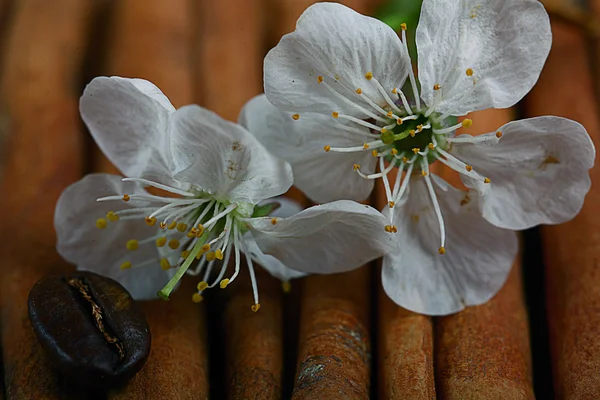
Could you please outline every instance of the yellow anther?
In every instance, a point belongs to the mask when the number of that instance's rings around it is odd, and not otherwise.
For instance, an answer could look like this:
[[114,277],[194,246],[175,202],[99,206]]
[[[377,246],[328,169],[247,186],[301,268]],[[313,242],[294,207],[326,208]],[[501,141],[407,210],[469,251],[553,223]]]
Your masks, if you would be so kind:
[[398,154],[398,150],[396,148],[392,148],[391,153],[392,155],[396,155]]
[[277,223],[277,218],[274,217],[271,219],[271,223],[272,225],[276,225]]
[[203,296],[198,293],[194,293],[192,297],[192,301],[195,303],[199,303],[203,301]]
[[400,118],[399,117],[396,121],[397,125],[401,125],[403,124],[403,120]]
[[288,281],[282,281],[282,289],[284,293],[290,293],[292,288],[291,283]]
[[411,137],[415,137],[416,133],[416,131],[414,130],[410,130],[409,133]]
[[407,162],[408,164],[409,159],[405,156],[402,157],[402,162],[406,164]]
[[488,184],[492,181],[487,177],[485,177],[484,179],[484,183]]
[[162,229],[166,229],[167,225],[164,221],[159,223],[159,227]]
[[186,231],[188,227],[188,225],[182,222],[177,225],[177,230],[182,233]]
[[112,222],[114,222],[118,221],[120,217],[112,211],[109,211],[106,215],[106,219],[107,219]]
[[439,254],[442,255],[446,253],[446,251],[445,246],[444,248],[443,246],[439,248],[438,251]]
[[207,287],[208,289],[209,284],[207,282],[203,281],[202,281],[198,283],[197,287],[198,291],[204,291]]
[[367,80],[371,80],[373,77],[373,73],[369,71],[370,72],[368,72],[364,75]]
[[292,115],[293,120],[299,120],[300,116],[299,114],[296,114]]
[[428,146],[428,147],[430,150],[434,150],[435,148],[435,147],[433,143],[429,143]]
[[206,261],[211,262],[209,261],[214,261],[216,259],[215,252],[210,252],[206,253]]
[[360,95],[361,94],[363,93],[361,88],[357,88],[356,91],[356,93]]
[[496,131],[496,136],[497,138],[501,138],[503,135],[504,134],[500,131],[498,131],[497,133]]
[[394,225],[386,225],[384,228],[385,231],[389,233],[396,233],[397,231],[397,227]]
[[173,222],[169,223],[168,228],[170,230],[172,230],[176,228],[177,226],[177,222],[175,221],[171,221]]
[[330,145],[326,145],[325,147],[324,145],[324,150],[325,152],[329,152],[331,150],[331,146]]
[[203,225],[201,224],[197,224],[199,225],[195,228],[196,230],[196,235],[197,237],[201,237],[203,234],[205,229]]
[[360,165],[358,164],[354,164],[353,166],[353,170],[356,171],[360,169]]
[[401,29],[404,31],[408,30],[407,29],[407,24],[405,23],[401,23]]
[[372,156],[374,157],[378,157],[379,154],[377,150],[373,149],[375,150],[372,150]]
[[160,237],[156,239],[156,246],[159,247],[164,247],[167,242],[167,238],[165,237]]
[[394,88],[390,91],[394,94],[397,94],[398,93],[397,88]]
[[221,289],[225,289],[228,285],[230,281],[228,278],[226,278],[222,280],[221,279],[220,284],[219,283]]
[[210,244],[207,243],[202,246],[200,252],[196,255],[196,259],[200,259],[204,254],[210,251]]
[[166,258],[161,258],[160,262],[160,266],[162,270],[168,270],[172,267],[171,266],[169,262]]
[[96,227],[99,229],[105,229],[107,225],[107,223],[106,219],[102,218],[100,218],[96,220]]
[[392,118],[393,116],[393,112],[391,111],[390,110],[387,114],[388,119],[389,118]]
[[339,113],[337,112],[332,112],[332,117],[336,119],[339,117]]
[[464,119],[462,122],[462,127],[464,128],[468,128],[472,126],[473,122],[471,119]]
[[126,243],[126,248],[131,251],[136,250],[139,248],[139,242],[133,238]]
[[124,270],[132,268],[132,263],[128,261],[124,262],[123,262],[120,267],[121,270]]
[[215,258],[219,260],[223,260],[223,253],[221,249],[217,249],[215,252]]
[[251,306],[251,310],[254,312],[257,312],[260,308],[260,304],[258,303],[256,304],[255,304]]
[[156,223],[157,219],[154,217],[147,217],[146,216],[145,221],[148,226],[154,226]]
[[471,165],[466,165],[465,168],[468,172],[471,172],[473,168]]
[[441,89],[441,88],[440,84],[435,84],[433,88],[436,92],[437,91]]
[[171,239],[168,243],[168,245],[171,249],[175,250],[179,248],[180,244],[179,240],[175,239]]
[[191,251],[187,250],[183,251],[182,250],[181,256],[182,258],[187,259],[191,253]]
[[421,173],[422,176],[425,177],[429,174],[424,170],[422,170]]
[[413,148],[412,150],[414,154],[418,154],[420,150],[420,148]]
[[123,201],[126,202],[130,201],[131,197],[127,194],[124,194],[122,198]]
[[198,231],[196,228],[192,228],[187,234],[186,236],[189,238],[197,237],[196,236],[196,235]]
[[423,130],[423,126],[424,125],[421,124],[417,125],[417,129],[419,133],[420,132]]
[[474,73],[473,69],[469,68],[466,70],[466,74],[468,77],[472,77]]
[[323,81],[323,76],[318,76],[317,79],[317,81],[320,85]]
[[395,206],[395,202],[393,201],[389,201],[388,204],[389,208],[393,208]]

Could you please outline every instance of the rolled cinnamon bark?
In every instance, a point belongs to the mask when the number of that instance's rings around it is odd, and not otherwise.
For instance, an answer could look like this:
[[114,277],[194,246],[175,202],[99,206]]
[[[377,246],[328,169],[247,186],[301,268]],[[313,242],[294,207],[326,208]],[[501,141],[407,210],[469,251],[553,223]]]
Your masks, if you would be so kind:
[[[435,332],[436,340],[435,344],[436,376],[438,394],[445,399],[461,399],[468,397],[483,399],[511,398],[520,399],[533,399],[529,334],[529,329],[521,279],[521,265],[518,257],[504,286],[497,295],[485,304],[468,308],[456,314],[436,319]],[[513,110],[495,110],[491,109],[473,113],[469,116],[473,121],[473,126],[462,133],[472,134],[493,132],[513,118]],[[440,175],[457,187],[462,187],[458,174],[443,168]]]
[[[598,210],[600,203],[600,169],[596,166],[591,171],[592,185],[582,210],[575,219],[562,225],[542,227],[542,237],[546,267],[546,295],[556,397],[562,399],[585,399],[600,398],[600,343],[598,339],[600,332],[600,276],[598,268],[598,233],[600,229]],[[527,116],[556,115],[570,118],[584,124],[597,147],[600,140],[597,107],[586,39],[582,30],[577,27],[553,20],[553,46],[544,70],[537,85],[526,100]]]
[[[157,85],[177,107],[194,102],[192,53],[193,27],[192,4],[186,0],[175,0],[168,3],[158,0],[139,1],[125,0],[114,3],[112,10],[112,24],[108,38],[106,67],[106,74],[147,79]],[[185,280],[168,302],[158,299],[141,303],[152,333],[152,349],[147,363],[128,385],[109,394],[109,398],[122,399],[208,398],[209,389],[208,378],[208,360],[207,339],[204,306],[192,303],[191,296],[196,290],[194,281]],[[119,173],[100,152],[95,150],[93,164],[95,172],[106,172]]]
[[27,314],[27,299],[29,290],[37,280],[47,274],[70,270],[55,252],[56,239],[53,227],[54,206],[63,189],[82,175],[82,146],[78,108],[80,66],[86,47],[86,30],[93,3],[76,0],[39,1],[25,0],[14,5],[3,68],[2,87],[3,115],[1,119],[7,125],[8,141],[3,151],[3,175],[0,186],[3,194],[0,203],[4,211],[2,227],[5,234],[1,249],[3,257],[0,273],[1,330],[6,393],[8,399],[54,399],[65,398],[64,388],[33,334]]

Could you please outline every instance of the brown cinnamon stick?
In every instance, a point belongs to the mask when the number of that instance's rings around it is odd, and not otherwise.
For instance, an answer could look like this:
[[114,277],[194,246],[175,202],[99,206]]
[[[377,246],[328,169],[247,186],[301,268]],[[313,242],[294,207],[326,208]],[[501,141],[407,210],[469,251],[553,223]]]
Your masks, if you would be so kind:
[[[378,315],[378,340],[379,352],[378,356],[379,394],[382,399],[430,399],[435,398],[435,385],[433,365],[433,328],[431,318],[426,316],[411,312],[395,304],[387,295],[383,289],[379,277],[377,284],[379,310]],[[381,181],[376,181],[376,206],[380,210],[387,205],[385,190]],[[388,176],[391,181],[395,181],[397,170],[392,170]]]
[[[192,63],[192,3],[186,0],[178,0],[167,3],[159,0],[143,1],[126,0],[114,3],[112,23],[108,46],[107,74],[147,79],[154,83],[166,94],[176,107],[194,102]],[[209,398],[207,341],[204,306],[191,302],[191,294],[195,292],[195,282],[185,280],[169,301],[155,300],[143,302],[142,307],[148,321],[152,335],[152,349],[146,365],[127,386],[110,394],[110,398],[119,399]],[[117,172],[114,168],[98,150],[95,154],[94,167],[96,171]]]
[[[575,219],[562,225],[542,227],[542,236],[545,252],[548,315],[556,397],[562,399],[585,399],[600,398],[600,341],[600,276],[598,268],[598,233],[600,229],[600,218],[598,212],[600,205],[600,170],[597,165],[591,170],[592,186],[581,212]],[[539,82],[526,100],[527,116],[558,115],[574,119],[585,126],[597,146],[600,141],[600,127],[598,123],[598,111],[591,74],[586,39],[578,27],[553,20],[553,47]]]
[[[529,330],[521,280],[520,263],[516,260],[507,282],[497,295],[484,305],[470,307],[459,313],[436,319],[436,339],[436,379],[439,396],[448,399],[462,399],[466,397],[481,399],[511,398],[520,399],[533,399],[529,337]],[[491,109],[470,114],[474,124],[468,131],[469,134],[492,132],[511,120],[513,116],[512,110],[495,110]],[[458,175],[446,169],[441,173],[444,178],[457,187],[461,187]]]
[[27,296],[32,285],[44,275],[71,269],[56,255],[53,222],[54,205],[62,190],[82,175],[82,147],[77,102],[79,95],[78,90],[79,68],[86,46],[86,29],[91,10],[91,3],[77,0],[58,0],[53,2],[27,0],[16,3],[10,28],[2,82],[4,110],[2,121],[8,123],[9,140],[4,151],[1,206],[4,211],[3,220],[2,265],[0,269],[0,298],[2,306],[1,325],[3,357],[7,399],[37,398],[52,399],[65,398],[64,389],[33,334],[27,315]]

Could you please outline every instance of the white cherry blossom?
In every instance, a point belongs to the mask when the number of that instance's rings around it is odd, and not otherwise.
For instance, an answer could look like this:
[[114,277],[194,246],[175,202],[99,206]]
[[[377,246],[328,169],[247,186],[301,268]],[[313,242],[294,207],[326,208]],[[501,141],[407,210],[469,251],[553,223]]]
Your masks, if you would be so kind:
[[[560,223],[575,217],[591,184],[588,171],[594,163],[595,149],[585,129],[579,123],[558,117],[542,117],[508,123],[491,133],[478,136],[456,135],[457,128],[468,128],[478,121],[456,119],[474,110],[511,107],[535,85],[552,44],[548,14],[537,0],[484,0],[478,1],[424,0],[416,35],[418,74],[414,73],[408,51],[405,24],[399,37],[388,25],[336,3],[318,3],[308,8],[298,21],[295,31],[283,37],[279,44],[269,52],[264,63],[265,96],[259,96],[246,105],[240,120],[270,151],[291,163],[296,185],[315,201],[322,202],[344,199],[363,200],[370,195],[375,179],[381,179],[386,192],[388,221],[383,228],[399,243],[399,250],[385,256],[383,264],[384,287],[391,298],[404,307],[426,314],[447,314],[488,300],[502,286],[518,249],[513,231],[544,223]],[[430,165],[438,161],[458,172],[469,191],[456,190],[430,172]],[[392,182],[387,174],[396,168],[400,171]]]
[[[156,86],[145,80],[101,77],[93,80],[86,88],[80,103],[81,115],[95,140],[106,155],[126,175],[91,174],[67,188],[58,201],[55,217],[59,253],[80,269],[89,270],[118,279],[136,298],[169,297],[184,274],[202,276],[192,299],[201,302],[203,291],[216,286],[225,288],[240,275],[244,254],[254,294],[253,312],[260,308],[254,262],[258,262],[273,275],[285,281],[306,274],[298,271],[305,263],[316,269],[332,268],[351,269],[379,256],[389,249],[392,243],[377,227],[386,219],[378,211],[351,201],[340,201],[303,210],[282,199],[267,200],[285,192],[293,184],[290,165],[268,153],[260,143],[241,126],[224,120],[210,111],[191,104],[176,110]],[[350,221],[363,221],[349,230]]]

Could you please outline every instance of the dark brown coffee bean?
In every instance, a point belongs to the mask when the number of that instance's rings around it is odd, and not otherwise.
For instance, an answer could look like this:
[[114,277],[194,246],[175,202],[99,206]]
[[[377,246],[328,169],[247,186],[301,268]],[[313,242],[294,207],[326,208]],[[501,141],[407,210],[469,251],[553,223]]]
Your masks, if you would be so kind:
[[138,306],[127,291],[116,281],[90,272],[78,271],[68,276],[47,277],[37,282],[30,291],[28,303],[29,316],[34,331],[42,346],[61,371],[69,380],[81,385],[92,386],[113,387],[122,385],[134,376],[143,366],[149,354],[151,341],[150,331],[146,321]]

